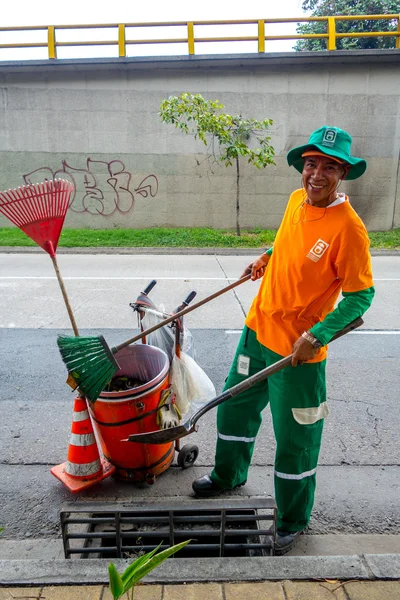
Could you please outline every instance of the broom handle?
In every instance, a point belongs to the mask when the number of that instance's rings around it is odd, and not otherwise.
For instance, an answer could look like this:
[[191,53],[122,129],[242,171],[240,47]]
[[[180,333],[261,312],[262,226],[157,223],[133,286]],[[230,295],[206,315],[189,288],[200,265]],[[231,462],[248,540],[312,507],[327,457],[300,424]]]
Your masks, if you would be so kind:
[[144,331],[130,339],[116,346],[111,349],[113,355],[123,348],[135,342],[160,328],[185,315],[208,302],[243,283],[251,278],[251,274],[249,274],[215,293],[194,304],[189,306],[178,312],[172,315],[166,319]]
[[79,332],[75,320],[72,310],[62,278],[57,264],[56,255],[50,254],[51,259],[57,276],[58,282],[62,292],[63,297],[68,313],[70,320],[75,336],[79,336]]

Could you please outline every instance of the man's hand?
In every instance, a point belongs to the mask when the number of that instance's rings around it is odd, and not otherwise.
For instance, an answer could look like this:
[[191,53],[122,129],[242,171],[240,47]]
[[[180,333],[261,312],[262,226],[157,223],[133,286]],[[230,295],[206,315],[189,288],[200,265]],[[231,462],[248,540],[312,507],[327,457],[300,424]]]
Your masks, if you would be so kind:
[[243,277],[251,273],[251,279],[254,281],[260,278],[264,275],[265,270],[270,259],[270,255],[264,253],[258,258],[254,262],[250,263],[240,277]]
[[296,367],[297,365],[312,359],[314,358],[318,350],[308,341],[301,336],[300,336],[293,346],[293,355],[291,363],[293,367]]

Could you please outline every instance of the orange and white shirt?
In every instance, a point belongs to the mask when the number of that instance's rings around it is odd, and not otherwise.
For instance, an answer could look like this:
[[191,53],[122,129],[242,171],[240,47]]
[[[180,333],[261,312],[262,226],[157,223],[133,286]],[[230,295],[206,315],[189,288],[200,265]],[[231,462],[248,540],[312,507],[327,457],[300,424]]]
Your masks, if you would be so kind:
[[[282,222],[275,239],[274,248],[257,295],[252,304],[246,320],[246,325],[256,332],[258,341],[271,350],[283,356],[290,355],[294,343],[302,333],[321,321],[333,310],[340,291],[347,292],[357,292],[374,286],[369,249],[369,238],[364,224],[347,199],[326,208],[318,208],[304,202],[304,190],[300,189],[291,194]],[[319,349],[315,358],[307,362],[318,362],[326,358],[326,346]]]

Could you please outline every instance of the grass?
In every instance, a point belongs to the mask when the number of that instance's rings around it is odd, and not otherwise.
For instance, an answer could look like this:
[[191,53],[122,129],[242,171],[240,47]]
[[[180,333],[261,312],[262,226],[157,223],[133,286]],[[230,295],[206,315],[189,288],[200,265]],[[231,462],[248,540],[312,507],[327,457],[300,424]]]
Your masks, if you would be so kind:
[[371,247],[374,248],[400,249],[400,227],[392,230],[383,232],[369,232],[369,236],[371,241]]
[[[237,236],[235,232],[230,230],[216,230],[209,228],[150,228],[148,229],[120,229],[100,230],[78,229],[64,229],[60,238],[59,247],[196,247],[245,248],[265,248],[271,246],[274,240],[276,231],[268,229],[243,230],[241,236]],[[372,248],[400,249],[400,228],[389,231],[369,233]],[[17,228],[11,227],[9,228],[0,228],[0,246],[35,246],[36,244],[21,231]]]
[[[272,230],[260,230],[243,231],[239,238],[233,231],[215,230],[208,228],[150,228],[148,229],[124,229],[94,230],[82,229],[78,230],[64,229],[60,238],[59,247],[229,247],[256,248],[270,246],[273,242],[276,232]],[[18,229],[14,228],[0,228],[0,245],[7,246],[32,246],[36,244]]]

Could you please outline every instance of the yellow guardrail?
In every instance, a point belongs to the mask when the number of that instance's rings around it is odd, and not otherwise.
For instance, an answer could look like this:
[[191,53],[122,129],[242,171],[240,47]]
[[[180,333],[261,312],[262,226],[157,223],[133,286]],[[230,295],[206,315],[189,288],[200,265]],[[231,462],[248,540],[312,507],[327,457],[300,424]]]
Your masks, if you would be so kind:
[[[337,49],[337,39],[344,38],[379,37],[396,37],[395,47],[400,49],[400,14],[385,14],[379,15],[326,16],[314,17],[249,20],[162,22],[97,24],[46,26],[9,27],[0,27],[0,33],[5,32],[47,32],[47,41],[40,42],[0,43],[0,49],[33,48],[47,48],[48,59],[57,59],[57,48],[65,47],[98,46],[117,46],[119,57],[126,57],[127,46],[149,44],[169,44],[173,43],[187,44],[188,55],[195,55],[195,45],[207,42],[258,42],[258,53],[265,53],[265,41],[313,39],[327,39],[327,51],[333,51]],[[397,21],[397,30],[391,31],[379,31],[336,33],[336,27],[337,21],[362,21],[364,20],[384,20]],[[293,35],[268,35],[268,26],[274,24],[299,23],[326,22],[327,26],[326,33]],[[91,30],[94,29],[114,29],[116,33],[115,39],[83,41],[85,40],[57,41],[57,32],[64,30]],[[127,30],[142,28],[155,29],[161,27],[182,27],[185,33],[184,37],[133,39],[127,39]],[[202,26],[233,26],[237,25],[254,25],[256,34],[243,36],[203,37],[199,35]]]

